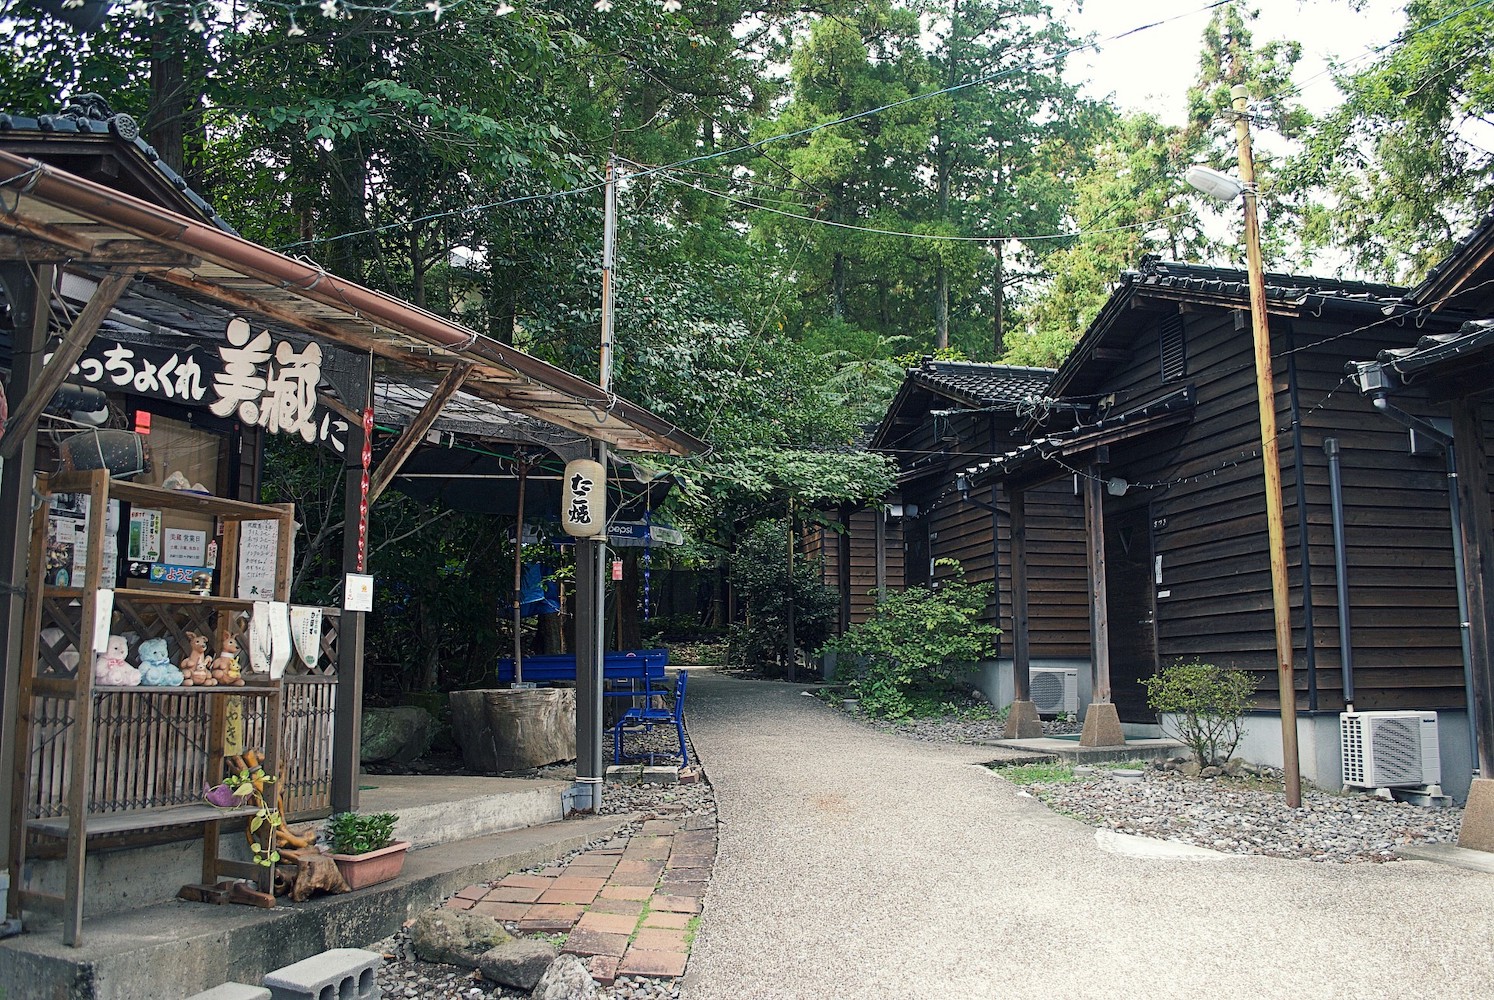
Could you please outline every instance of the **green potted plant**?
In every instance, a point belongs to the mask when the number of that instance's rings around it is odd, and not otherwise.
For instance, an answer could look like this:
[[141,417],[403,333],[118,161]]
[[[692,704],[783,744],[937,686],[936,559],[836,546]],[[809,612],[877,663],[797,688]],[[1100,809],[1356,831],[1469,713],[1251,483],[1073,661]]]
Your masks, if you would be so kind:
[[331,843],[332,856],[350,889],[354,890],[395,878],[401,872],[406,852],[411,846],[409,841],[394,841],[394,828],[398,818],[395,813],[368,813],[346,812],[332,815],[326,822],[326,831]]

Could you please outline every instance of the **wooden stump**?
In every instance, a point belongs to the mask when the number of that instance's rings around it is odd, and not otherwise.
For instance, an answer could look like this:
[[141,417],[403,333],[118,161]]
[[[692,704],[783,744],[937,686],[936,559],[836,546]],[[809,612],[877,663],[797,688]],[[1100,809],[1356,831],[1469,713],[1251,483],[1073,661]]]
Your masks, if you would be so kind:
[[536,688],[532,689],[495,689],[451,692],[450,700],[453,731],[467,767],[475,772],[489,774],[524,770],[576,758],[576,703],[574,690],[566,688]]

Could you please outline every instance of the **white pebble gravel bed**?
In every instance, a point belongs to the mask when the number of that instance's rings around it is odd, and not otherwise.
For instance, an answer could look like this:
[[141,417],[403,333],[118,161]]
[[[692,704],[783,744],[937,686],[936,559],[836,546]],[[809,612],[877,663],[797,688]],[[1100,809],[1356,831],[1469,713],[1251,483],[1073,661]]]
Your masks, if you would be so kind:
[[1142,770],[1141,781],[1124,782],[1105,769],[1067,781],[1023,784],[1024,788],[1052,808],[1096,827],[1134,835],[1190,844],[1230,854],[1254,854],[1335,863],[1386,862],[1396,860],[1395,849],[1413,844],[1457,841],[1463,810],[1425,807],[1355,792],[1331,793],[1304,785],[1300,809],[1287,807],[1277,773],[1268,772],[1260,778],[1194,778],[1137,764]]
[[[1334,863],[1387,862],[1397,860],[1395,849],[1414,844],[1457,841],[1463,813],[1456,807],[1430,808],[1356,792],[1333,793],[1304,785],[1302,809],[1285,806],[1280,773],[1265,768],[1257,778],[1193,778],[1138,763],[1132,766],[1143,769],[1142,781],[1133,783],[1117,781],[1107,769],[1069,781],[1024,784],[1027,790],[1051,808],[1099,828],[1132,835],[1175,841],[1232,854],[1253,854]],[[983,743],[1001,738],[1002,724],[994,720],[971,720],[948,716],[887,723],[850,711],[846,713],[864,724],[924,743]],[[1044,721],[1045,735],[1079,731],[1078,724]]]
[[[506,989],[484,979],[474,970],[452,965],[424,962],[417,958],[409,946],[407,932],[402,931],[370,946],[370,950],[382,952],[387,958],[376,974],[383,997],[395,1000],[495,1000],[528,997],[528,993]],[[615,835],[591,843],[551,864],[561,865],[584,851],[621,845],[626,837],[638,832],[643,821],[650,818],[681,818],[716,814],[715,798],[710,786],[703,780],[693,784],[675,785],[609,783],[604,787],[602,815],[638,814],[638,818],[620,828]],[[610,987],[598,987],[597,1000],[678,1000],[680,994],[677,981],[620,976]],[[528,870],[532,873],[540,871],[546,865]]]

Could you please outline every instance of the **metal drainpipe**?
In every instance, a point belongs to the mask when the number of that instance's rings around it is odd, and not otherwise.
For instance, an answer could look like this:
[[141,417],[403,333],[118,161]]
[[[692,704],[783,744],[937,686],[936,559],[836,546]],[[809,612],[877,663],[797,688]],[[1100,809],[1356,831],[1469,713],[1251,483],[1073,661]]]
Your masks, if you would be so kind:
[[1465,699],[1468,721],[1467,727],[1475,763],[1473,773],[1478,776],[1478,742],[1476,710],[1473,683],[1469,609],[1465,587],[1466,575],[1461,533],[1461,507],[1457,489],[1458,475],[1452,435],[1427,420],[1395,407],[1384,394],[1372,398],[1372,404],[1383,414],[1398,423],[1426,434],[1443,445],[1445,451],[1455,577],[1457,595],[1460,644],[1464,676]]
[[1343,696],[1346,711],[1352,712],[1354,699],[1353,652],[1350,618],[1340,452],[1339,441],[1335,438],[1326,438],[1322,445],[1329,460],[1335,572],[1338,614],[1339,641]]

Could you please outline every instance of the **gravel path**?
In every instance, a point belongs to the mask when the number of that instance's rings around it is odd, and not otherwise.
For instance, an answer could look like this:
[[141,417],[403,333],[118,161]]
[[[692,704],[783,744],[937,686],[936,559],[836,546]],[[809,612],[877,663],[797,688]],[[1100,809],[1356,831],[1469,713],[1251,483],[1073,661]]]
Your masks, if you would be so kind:
[[988,747],[918,742],[866,727],[789,686],[702,673],[691,677],[690,729],[716,791],[722,834],[717,867],[682,992],[686,1000],[847,997],[892,998],[1211,997],[1488,997],[1494,976],[1494,887],[1487,876],[1416,861],[1386,865],[1318,864],[1262,857],[1177,860],[1126,857],[1100,849],[1094,828],[1060,815],[982,765],[994,756]]

